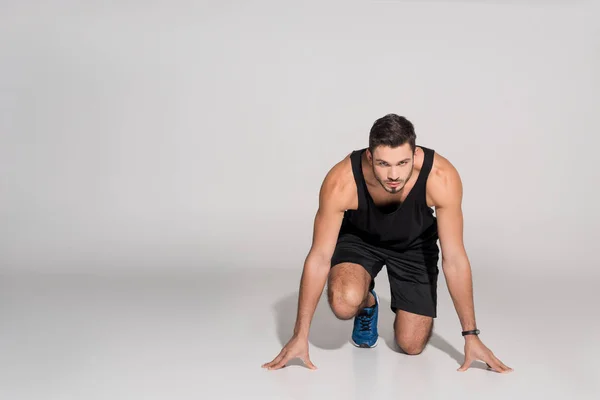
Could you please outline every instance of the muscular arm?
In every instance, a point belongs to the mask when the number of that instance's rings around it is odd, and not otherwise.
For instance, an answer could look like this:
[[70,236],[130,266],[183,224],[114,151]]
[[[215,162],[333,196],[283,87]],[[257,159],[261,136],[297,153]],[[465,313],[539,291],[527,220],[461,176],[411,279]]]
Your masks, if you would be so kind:
[[469,330],[476,329],[476,323],[474,309],[472,277],[470,263],[464,247],[463,238],[462,189],[462,184],[459,174],[455,169],[446,159],[441,168],[433,176],[431,187],[431,196],[435,205],[442,256],[442,266],[448,287],[463,330]]
[[334,168],[324,180],[319,195],[319,208],[315,216],[312,245],[304,264],[300,285],[297,316],[294,335],[303,338],[308,338],[310,324],[320,297],[323,291],[331,265],[331,258],[333,254],[345,210],[342,184]]
[[[290,359],[298,357],[311,369],[317,369],[309,358],[308,345],[309,328],[317,305],[324,288],[331,265],[331,260],[335,247],[345,211],[355,194],[355,186],[347,184],[352,178],[348,156],[329,171],[322,184],[319,195],[319,207],[315,217],[312,245],[305,260],[300,285],[296,323],[293,336],[273,360],[262,365],[263,368],[274,369],[279,369],[285,366]],[[350,190],[354,187],[354,195]]]
[[[428,180],[428,191],[436,209],[439,236],[442,253],[442,266],[449,290],[463,330],[471,330],[476,329],[476,323],[474,310],[472,276],[470,264],[463,243],[462,186],[461,180],[457,171],[449,162],[441,157],[440,167],[432,176],[431,185]],[[497,358],[492,351],[483,344],[477,335],[466,335],[465,340],[465,359],[458,371],[466,371],[474,360],[482,360],[493,370],[503,373],[511,372],[512,368],[508,367]]]

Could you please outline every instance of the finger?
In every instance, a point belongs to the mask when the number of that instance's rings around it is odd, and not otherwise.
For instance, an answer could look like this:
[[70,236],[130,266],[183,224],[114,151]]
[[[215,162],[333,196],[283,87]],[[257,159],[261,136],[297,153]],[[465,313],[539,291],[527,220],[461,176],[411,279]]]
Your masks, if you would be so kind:
[[317,368],[312,362],[308,356],[305,357],[301,359],[307,367],[312,370],[316,370]]
[[502,370],[502,372],[506,373],[514,371],[513,370],[513,369],[507,366],[498,359],[497,357],[493,356],[492,356]]
[[474,360],[474,358],[469,355],[465,356],[465,359],[460,368],[457,369],[457,371],[463,372],[467,370],[470,366]]
[[283,357],[279,360],[279,361],[267,369],[274,370],[276,370],[285,367],[286,363],[289,361],[289,357],[287,355]]
[[490,362],[492,363],[488,363],[488,364],[492,370],[496,372],[501,373],[503,372],[503,370],[499,364],[495,362]]
[[496,359],[493,355],[489,355],[488,357],[482,358],[490,368],[496,372],[501,373],[505,372],[504,371],[504,370],[501,365],[501,364],[498,359]]
[[267,368],[273,365],[277,362],[278,362],[281,356],[278,356],[270,362],[266,363],[262,365],[263,368]]
[[267,368],[270,370],[277,370],[285,367],[288,360],[287,359],[283,359],[278,363],[276,364],[271,367]]
[[283,358],[284,354],[282,351],[278,356],[277,356],[270,362],[263,364],[262,368],[269,368],[276,364]]

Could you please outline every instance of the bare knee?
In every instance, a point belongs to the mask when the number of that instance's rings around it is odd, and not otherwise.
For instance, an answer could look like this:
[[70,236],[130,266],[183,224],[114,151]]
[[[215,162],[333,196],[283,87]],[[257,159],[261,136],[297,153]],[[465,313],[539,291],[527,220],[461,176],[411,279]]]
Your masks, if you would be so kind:
[[398,309],[396,312],[396,319],[394,323],[394,330],[396,345],[405,353],[409,355],[417,355],[422,353],[431,337],[433,328],[433,317],[421,315]]
[[348,263],[341,263],[332,268],[329,276],[328,293],[328,299],[332,310],[336,317],[340,319],[345,320],[353,318],[364,304],[367,298],[367,293],[371,277],[364,268],[358,264]]
[[407,342],[405,343],[401,342],[397,342],[398,345],[403,352],[409,355],[417,355],[421,354],[425,347],[424,345],[418,343],[412,342]]
[[396,334],[396,343],[400,348],[403,352],[409,355],[418,355],[422,353],[426,345],[427,340],[422,338],[417,338],[406,335]]
[[335,316],[340,319],[345,320],[353,318],[359,310],[360,306],[364,302],[365,294],[359,288],[350,286],[343,287],[341,284],[339,287],[330,288],[328,297],[330,306]]

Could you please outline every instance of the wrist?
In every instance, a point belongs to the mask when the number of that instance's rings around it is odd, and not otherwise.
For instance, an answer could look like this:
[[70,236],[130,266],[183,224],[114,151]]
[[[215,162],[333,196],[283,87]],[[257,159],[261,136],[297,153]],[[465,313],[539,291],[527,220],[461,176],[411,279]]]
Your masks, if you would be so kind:
[[297,330],[299,331],[294,331],[293,336],[295,338],[303,340],[308,340],[309,332],[305,330]]
[[464,336],[465,342],[470,342],[480,340],[478,335],[466,335]]
[[462,335],[465,339],[466,340],[470,340],[476,338],[478,338],[479,333],[480,335],[480,330],[476,328],[473,329],[465,330],[462,331]]

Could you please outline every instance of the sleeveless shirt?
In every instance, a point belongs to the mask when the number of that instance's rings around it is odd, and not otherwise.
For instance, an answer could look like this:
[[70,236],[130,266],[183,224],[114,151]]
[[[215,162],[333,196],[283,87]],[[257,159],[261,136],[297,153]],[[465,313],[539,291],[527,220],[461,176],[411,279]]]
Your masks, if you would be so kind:
[[351,234],[358,236],[366,242],[380,247],[398,251],[415,250],[421,250],[437,248],[438,235],[436,218],[433,214],[433,209],[426,204],[426,183],[433,164],[434,150],[420,146],[424,152],[424,161],[416,181],[405,200],[392,211],[386,211],[376,205],[368,192],[361,165],[361,158],[366,149],[354,150],[350,155],[353,174],[357,186],[358,200],[358,208],[354,210],[349,209],[345,211],[341,228],[340,235]]

